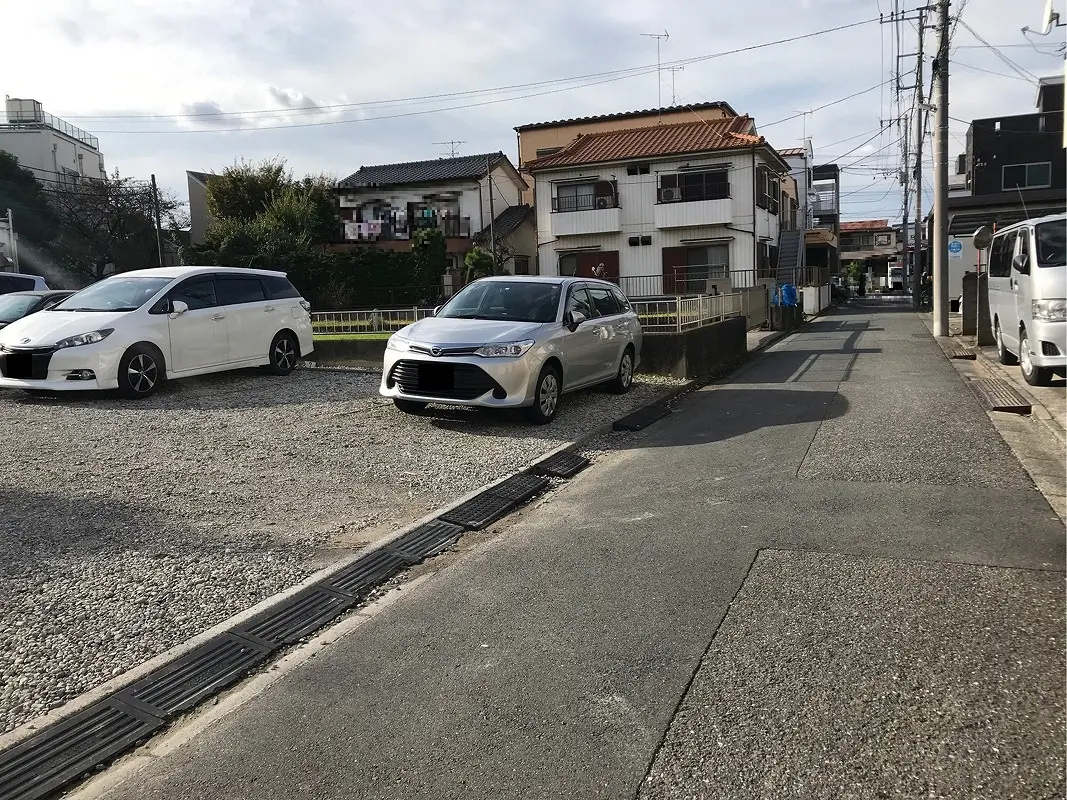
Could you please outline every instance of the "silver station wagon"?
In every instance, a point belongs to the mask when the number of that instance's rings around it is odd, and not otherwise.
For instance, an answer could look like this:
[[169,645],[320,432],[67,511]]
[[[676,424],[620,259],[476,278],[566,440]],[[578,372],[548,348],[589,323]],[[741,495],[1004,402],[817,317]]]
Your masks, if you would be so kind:
[[523,407],[533,422],[545,425],[555,417],[562,394],[604,383],[617,393],[628,392],[641,356],[642,330],[637,316],[623,292],[613,283],[590,278],[504,276],[480,279],[466,286],[432,315],[400,330],[389,339],[384,360],[380,395],[393,399],[399,410],[419,414],[429,403],[500,408]]

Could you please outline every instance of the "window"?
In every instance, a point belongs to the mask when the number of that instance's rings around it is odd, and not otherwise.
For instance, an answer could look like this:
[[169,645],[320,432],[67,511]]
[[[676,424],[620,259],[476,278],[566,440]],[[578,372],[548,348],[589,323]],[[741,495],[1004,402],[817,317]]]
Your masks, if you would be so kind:
[[514,256],[514,274],[519,275],[530,275],[529,261],[529,257],[525,256]]
[[764,209],[773,214],[778,214],[781,196],[780,179],[766,166],[757,167],[755,188],[757,206]]
[[662,203],[675,202],[686,202],[730,198],[729,174],[728,169],[721,168],[712,170],[662,174],[660,178],[658,201]]
[[554,210],[563,211],[589,210],[595,208],[595,182],[577,184],[563,184],[557,187],[557,192],[555,200],[556,206]]
[[641,164],[639,165],[631,165],[627,167],[627,174],[632,176],[637,175],[650,174],[650,166],[646,164]]
[[1046,188],[1051,187],[1051,162],[1011,165],[1003,166],[1003,190]]
[[572,253],[559,256],[558,265],[558,274],[561,276],[576,276],[578,268],[578,258],[577,254]]
[[596,316],[585,288],[580,286],[572,289],[568,295],[566,306],[566,312],[581,312],[587,319],[591,319]]
[[114,276],[98,282],[74,294],[56,306],[55,310],[118,311],[132,311],[138,309],[171,283],[172,278],[154,278]]
[[535,157],[539,159],[562,151],[563,147],[551,147],[547,148],[541,148],[537,149],[535,153]]
[[874,242],[875,246],[882,246],[882,247],[890,245],[890,234],[876,234]]
[[219,304],[224,306],[259,302],[266,299],[261,281],[258,277],[232,276],[218,276],[216,280]]
[[1011,272],[1011,264],[1014,252],[1016,233],[1012,232],[1004,235],[995,237],[991,246],[989,272],[990,277],[1009,277]]
[[619,307],[622,312],[630,311],[631,307],[627,297],[619,287],[611,287],[611,291]]
[[686,248],[686,257],[685,278],[689,280],[698,281],[709,279],[721,279],[726,277],[729,271],[729,245],[724,243]]
[[212,276],[200,276],[185,281],[173,289],[169,294],[170,301],[181,301],[186,303],[190,310],[196,310],[215,307],[217,304],[214,280]]
[[5,294],[10,292],[34,290],[35,286],[35,279],[7,275],[0,275],[0,294]]
[[1067,226],[1063,221],[1042,223],[1036,226],[1035,232],[1037,255],[1037,263],[1039,267],[1067,266]]
[[546,323],[556,320],[561,284],[502,280],[492,280],[473,283],[465,287],[443,306],[437,316],[443,318],[470,318],[474,319]]
[[620,311],[613,294],[609,288],[603,287],[589,286],[588,293],[594,308],[596,309],[598,316],[613,316],[619,314]]
[[263,281],[269,299],[281,299],[296,298],[300,297],[300,293],[287,278],[278,276],[264,276]]

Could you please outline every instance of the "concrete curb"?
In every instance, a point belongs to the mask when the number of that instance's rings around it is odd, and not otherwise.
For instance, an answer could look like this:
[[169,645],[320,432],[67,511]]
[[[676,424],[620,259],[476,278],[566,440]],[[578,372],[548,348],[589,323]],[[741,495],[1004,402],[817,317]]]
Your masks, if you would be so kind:
[[[210,628],[76,697],[57,708],[31,720],[0,736],[0,753],[129,686],[156,670],[180,658],[202,644],[273,608],[280,606],[299,592],[336,574],[365,556],[384,548],[419,527],[458,507],[467,501],[518,474],[526,472],[561,452],[577,451],[586,443],[612,431],[613,420],[574,440],[562,444],[498,479],[476,489],[381,538],[373,543],[318,570],[294,586],[264,599],[255,605],[218,623]],[[662,392],[646,405],[662,405],[693,389],[696,383],[691,381]],[[356,613],[369,602],[373,602],[373,597],[353,607],[349,613]],[[337,623],[335,619],[316,632],[316,636]],[[515,509],[502,519],[507,519],[519,509]],[[642,405],[626,411],[630,414]]]

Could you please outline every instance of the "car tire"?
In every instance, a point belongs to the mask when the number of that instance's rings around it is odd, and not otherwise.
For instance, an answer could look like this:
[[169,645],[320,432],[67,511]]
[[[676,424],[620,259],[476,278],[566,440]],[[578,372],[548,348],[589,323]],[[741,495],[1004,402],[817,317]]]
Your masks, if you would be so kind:
[[615,394],[624,394],[628,392],[632,386],[633,382],[634,368],[634,352],[632,347],[627,346],[620,360],[619,367],[616,375],[608,384],[608,389]]
[[527,410],[527,416],[530,421],[539,425],[548,424],[554,419],[558,411],[559,403],[562,393],[562,382],[559,368],[552,364],[546,364],[540,372],[536,383],[533,403]]
[[121,358],[118,371],[118,390],[120,395],[127,399],[143,399],[153,395],[165,378],[165,366],[162,354],[157,348],[148,344],[142,343],[131,346]]
[[295,369],[299,355],[298,343],[293,335],[287,332],[279,332],[271,342],[269,354],[269,370],[272,374],[280,376],[288,375]]
[[429,404],[425,402],[394,398],[394,406],[400,411],[407,414],[421,414]]
[[998,362],[1004,365],[1013,365],[1017,363],[1016,358],[1007,350],[1003,340],[1002,332],[999,320],[995,324],[995,333],[994,331],[996,345]]
[[1054,370],[1046,367],[1038,367],[1033,364],[1030,355],[1028,335],[1025,329],[1020,329],[1020,348],[1019,364],[1024,380],[1031,386],[1047,386],[1051,384]]

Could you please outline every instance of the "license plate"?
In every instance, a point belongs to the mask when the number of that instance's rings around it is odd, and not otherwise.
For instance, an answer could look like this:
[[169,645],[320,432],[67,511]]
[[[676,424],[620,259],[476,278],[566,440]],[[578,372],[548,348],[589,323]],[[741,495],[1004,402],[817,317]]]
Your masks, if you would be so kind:
[[0,355],[0,373],[3,377],[19,379],[29,379],[32,375],[32,354],[26,353],[10,353],[8,354]]

